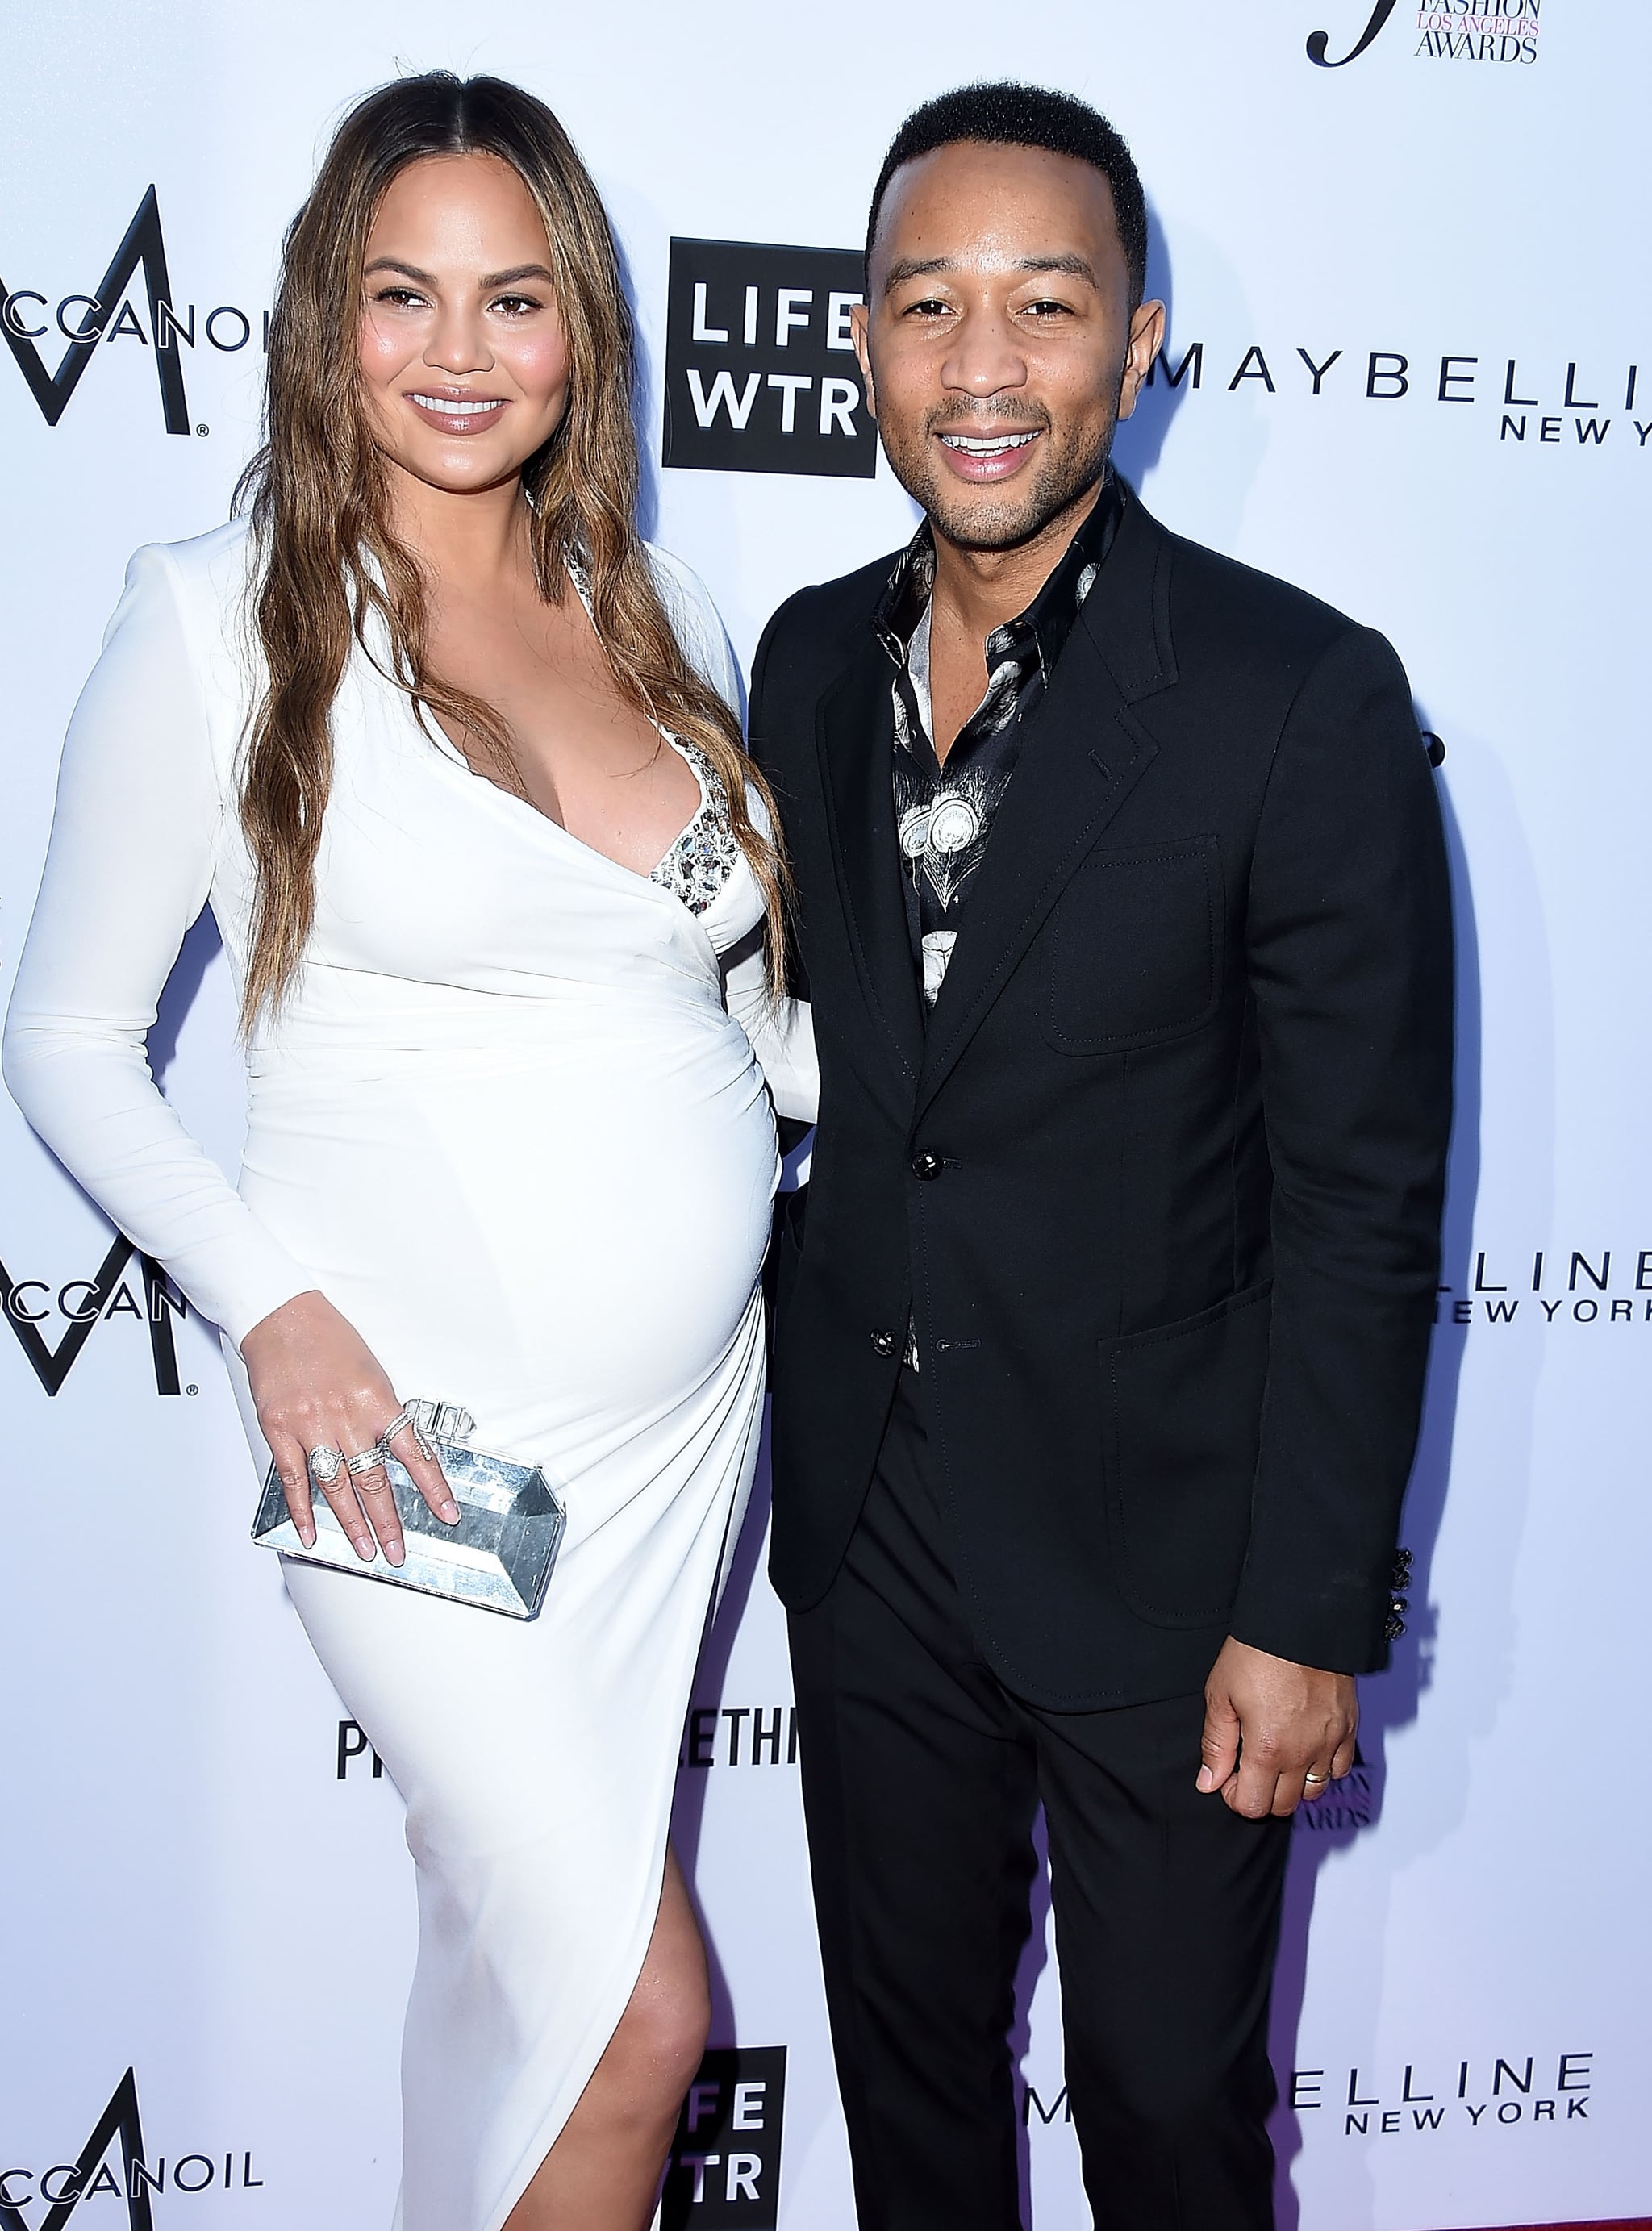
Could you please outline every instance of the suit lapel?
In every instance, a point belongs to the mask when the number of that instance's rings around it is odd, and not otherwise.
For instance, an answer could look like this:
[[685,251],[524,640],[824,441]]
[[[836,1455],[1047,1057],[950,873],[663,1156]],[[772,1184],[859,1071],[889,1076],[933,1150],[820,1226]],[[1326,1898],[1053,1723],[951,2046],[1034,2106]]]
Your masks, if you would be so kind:
[[834,859],[858,973],[891,1054],[909,1084],[917,1079],[925,1034],[901,882],[901,865],[893,806],[891,678],[888,658],[869,630],[866,643],[820,705],[817,735]]
[[1176,677],[1169,631],[1169,540],[1132,496],[1111,550],[1053,672],[1047,693],[1031,721],[973,890],[961,914],[957,942],[928,1027],[918,1090],[919,1115],[944,1082],[1072,877],[1156,756],[1158,747],[1131,710],[1131,701],[1172,684]]

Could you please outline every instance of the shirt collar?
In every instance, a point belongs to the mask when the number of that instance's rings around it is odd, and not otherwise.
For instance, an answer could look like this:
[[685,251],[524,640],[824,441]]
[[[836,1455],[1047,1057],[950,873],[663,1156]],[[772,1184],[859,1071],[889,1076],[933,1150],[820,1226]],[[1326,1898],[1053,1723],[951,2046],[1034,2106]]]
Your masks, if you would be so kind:
[[[994,631],[986,643],[989,663],[1020,646],[1035,647],[1039,663],[1048,676],[1115,536],[1124,507],[1125,488],[1109,464],[1097,501],[1031,604],[1019,615]],[[873,613],[871,624],[896,666],[905,666],[912,636],[929,608],[934,585],[935,559],[932,529],[926,517],[895,564]]]

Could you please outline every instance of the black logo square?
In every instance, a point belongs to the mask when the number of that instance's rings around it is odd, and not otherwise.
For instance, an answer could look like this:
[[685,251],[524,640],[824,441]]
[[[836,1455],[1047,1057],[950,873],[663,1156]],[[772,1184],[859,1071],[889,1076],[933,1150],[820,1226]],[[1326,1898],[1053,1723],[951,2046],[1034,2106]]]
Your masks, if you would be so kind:
[[774,2231],[777,2221],[787,2054],[785,2047],[708,2049],[684,2103],[669,2158],[662,2200],[661,2231]]
[[858,251],[673,238],[670,259],[663,462],[670,468],[871,478],[877,470],[877,440],[850,334],[850,307],[864,299],[864,262]]

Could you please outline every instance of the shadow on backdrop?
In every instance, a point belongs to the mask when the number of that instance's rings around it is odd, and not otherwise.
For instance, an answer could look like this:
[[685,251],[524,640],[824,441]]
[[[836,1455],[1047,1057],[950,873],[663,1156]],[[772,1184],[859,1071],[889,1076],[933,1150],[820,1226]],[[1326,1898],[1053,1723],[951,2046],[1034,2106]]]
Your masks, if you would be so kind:
[[[770,1498],[769,1440],[766,1403],[763,1432],[748,1509],[730,1551],[728,1575],[721,1600],[712,1613],[693,1683],[693,1700],[720,1704],[725,1691],[731,1652],[756,1579],[767,1538]],[[711,1769],[688,1768],[685,1742],[671,1814],[671,1839],[692,1897]],[[710,2047],[734,2047],[739,2043],[732,1995],[713,1936],[699,1915],[706,1948],[711,2002]]]
[[[1414,1722],[1430,1682],[1437,1623],[1431,1573],[1449,1476],[1465,1338],[1448,1311],[1432,1342],[1417,1450],[1404,1504],[1401,1538],[1414,1560],[1407,1633],[1395,1644],[1389,1669],[1361,1684],[1358,1762],[1344,1782],[1299,1818],[1287,1879],[1271,2023],[1271,2052],[1281,2091],[1281,2105],[1271,2125],[1278,2158],[1278,2231],[1300,2231],[1301,2208],[1289,2172],[1303,2143],[1290,2098],[1292,2072],[1299,2066],[1297,2040],[1305,1989],[1310,1925],[1319,1872],[1332,1853],[1345,1851],[1380,1820],[1385,1785],[1387,1744],[1391,1733]],[[1448,789],[1438,785],[1453,895],[1456,1041],[1454,1125],[1448,1156],[1440,1280],[1441,1297],[1467,1290],[1480,1161],[1481,1003],[1479,946],[1467,859]],[[1418,725],[1429,734],[1426,712],[1417,706]],[[1328,2095],[1323,2104],[1334,2112],[1338,2102]]]
[[1111,456],[1118,469],[1137,492],[1159,462],[1172,423],[1189,391],[1174,379],[1174,291],[1168,246],[1156,211],[1150,200],[1147,205],[1148,243],[1147,298],[1163,300],[1166,313],[1166,346],[1139,394],[1134,415],[1118,424]]
[[651,403],[652,383],[645,333],[633,272],[624,245],[616,231],[614,236],[621,288],[632,320],[635,351],[631,398],[632,417],[636,433],[639,471],[636,514],[637,530],[646,541],[657,537],[660,501],[659,466],[656,455],[657,433],[651,420]]
[[156,1084],[160,1087],[177,1052],[179,1036],[207,971],[222,949],[218,929],[210,909],[205,909],[185,934],[176,961],[157,1003],[157,1018],[147,1037],[148,1058]]

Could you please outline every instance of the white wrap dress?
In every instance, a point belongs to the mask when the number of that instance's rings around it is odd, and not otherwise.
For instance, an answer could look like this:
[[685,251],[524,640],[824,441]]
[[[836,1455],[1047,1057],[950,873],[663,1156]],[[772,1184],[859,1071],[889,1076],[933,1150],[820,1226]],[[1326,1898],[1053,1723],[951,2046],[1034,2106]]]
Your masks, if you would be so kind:
[[[6,1075],[19,1104],[87,1191],[224,1329],[259,1465],[266,1461],[233,1343],[281,1303],[317,1288],[359,1328],[401,1394],[458,1402],[475,1414],[476,1444],[541,1464],[567,1501],[569,1527],[541,1618],[525,1624],[294,1562],[287,1582],[317,1653],[405,1795],[419,1896],[419,1951],[405,2034],[402,2231],[498,2231],[580,2097],[630,1999],[657,1916],[681,1724],[708,1608],[755,1463],[763,1371],[761,1271],[778,1167],[774,1116],[751,1036],[766,1041],[785,1112],[812,1112],[807,1021],[766,1024],[752,961],[730,995],[721,964],[759,921],[759,891],[742,860],[697,916],[671,887],[610,861],[464,766],[364,654],[353,658],[334,711],[335,765],[318,864],[315,924],[288,1006],[249,1044],[249,1132],[237,1188],[184,1131],[149,1076],[144,1039],[186,928],[210,903],[238,981],[247,951],[253,879],[236,814],[236,756],[257,674],[243,622],[249,538],[236,525],[188,543],[140,551],[68,733],[49,863],[7,1029]],[[651,552],[666,608],[699,669],[732,701],[736,676],[716,612],[688,570]]]

